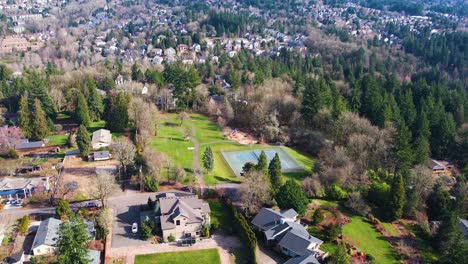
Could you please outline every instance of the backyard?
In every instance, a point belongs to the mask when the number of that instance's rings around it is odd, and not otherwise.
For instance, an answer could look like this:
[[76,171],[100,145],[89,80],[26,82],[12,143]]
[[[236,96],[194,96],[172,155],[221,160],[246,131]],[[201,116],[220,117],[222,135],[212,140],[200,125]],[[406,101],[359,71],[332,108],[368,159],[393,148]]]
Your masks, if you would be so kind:
[[139,255],[135,256],[135,264],[192,264],[220,264],[221,262],[219,254],[217,249],[207,249],[205,250],[198,250],[188,251],[172,252],[155,254]]

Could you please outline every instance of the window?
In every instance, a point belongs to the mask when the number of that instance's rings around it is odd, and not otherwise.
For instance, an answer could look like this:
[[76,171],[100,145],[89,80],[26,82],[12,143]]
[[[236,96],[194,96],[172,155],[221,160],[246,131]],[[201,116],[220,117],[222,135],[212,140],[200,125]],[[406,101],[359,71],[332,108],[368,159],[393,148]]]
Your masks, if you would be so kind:
[[176,225],[179,226],[180,224],[180,220],[176,220]]

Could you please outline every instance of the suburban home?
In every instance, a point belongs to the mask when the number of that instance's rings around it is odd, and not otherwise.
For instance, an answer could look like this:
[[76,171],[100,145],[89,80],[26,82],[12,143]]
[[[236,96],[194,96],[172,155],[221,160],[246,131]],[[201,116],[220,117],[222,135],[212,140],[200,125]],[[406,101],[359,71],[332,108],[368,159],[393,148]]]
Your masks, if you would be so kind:
[[[318,263],[317,258],[324,253],[318,249],[323,242],[323,241],[310,235],[307,230],[306,227],[300,224],[297,218],[298,214],[294,209],[290,209],[281,211],[277,211],[269,208],[262,208],[254,218],[251,223],[256,230],[263,232],[265,241],[271,246],[286,256],[293,258],[291,263]],[[293,262],[299,260],[303,261],[302,258],[307,259],[315,259],[316,262],[311,261],[307,262]]]
[[[40,223],[40,224],[33,242],[32,248],[32,252],[34,256],[46,255],[50,255],[55,254],[56,250],[56,240],[58,237],[58,232],[60,228],[61,220],[53,218],[48,218]],[[96,234],[95,225],[93,221],[84,221],[85,226],[87,234],[89,235],[90,239],[94,239]]]
[[176,50],[173,48],[171,47],[164,50],[164,55],[170,57],[172,57],[176,55]]
[[459,218],[459,226],[464,235],[464,239],[467,240],[468,240],[468,220]]
[[452,176],[452,175],[454,172],[454,165],[447,161],[439,161],[434,159],[430,159],[429,162],[429,168],[433,170],[432,171],[433,176]]
[[49,190],[49,181],[48,177],[28,178],[17,178],[5,177],[0,180],[0,198],[8,199],[19,198],[24,198],[31,197],[33,193],[38,189],[44,191]]
[[164,240],[167,241],[169,236],[173,235],[175,239],[183,241],[188,240],[194,241],[196,238],[200,237],[203,226],[210,224],[210,208],[208,203],[200,199],[196,196],[188,193],[181,192],[179,193],[166,193],[164,194],[156,200],[156,208],[159,208],[156,217],[156,222],[160,225]]
[[49,218],[41,222],[33,242],[32,249],[33,255],[37,256],[44,255],[50,255],[54,254],[56,250],[56,246],[55,246],[59,228],[62,221],[54,218]]
[[93,153],[93,160],[96,161],[100,161],[109,160],[111,155],[109,152],[110,151],[105,150],[107,151],[97,151]]
[[92,141],[92,145],[93,149],[97,149],[110,146],[110,145],[112,142],[112,136],[109,130],[104,129],[100,129],[94,132],[93,131]]
[[27,139],[25,139],[23,140],[15,146],[15,149],[18,150],[27,150],[36,149],[40,148],[45,147],[45,143],[42,141],[31,141],[31,142]]

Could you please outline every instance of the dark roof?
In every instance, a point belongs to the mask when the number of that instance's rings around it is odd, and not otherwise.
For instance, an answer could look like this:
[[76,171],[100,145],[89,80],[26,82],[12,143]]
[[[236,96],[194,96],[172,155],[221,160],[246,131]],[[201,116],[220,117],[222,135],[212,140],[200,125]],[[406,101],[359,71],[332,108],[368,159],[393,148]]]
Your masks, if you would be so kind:
[[[281,224],[281,219],[283,218],[287,218],[291,219],[298,215],[297,214],[293,209],[286,210],[281,212],[268,208],[262,208],[259,212],[254,218],[251,223],[264,231],[265,231],[274,227],[280,224]],[[282,212],[286,213],[283,216]],[[294,212],[296,214],[293,216]]]
[[320,263],[316,258],[312,252],[310,254],[292,258],[285,262],[284,264],[320,264]]
[[291,229],[288,233],[285,234],[279,242],[280,246],[289,250],[300,256],[307,254],[309,253],[308,247],[312,244],[320,244],[324,242],[321,240],[295,229]]
[[465,239],[468,239],[468,220],[463,219],[459,218],[459,225],[461,229],[464,234]]
[[297,217],[298,214],[294,209],[290,208],[292,209],[288,209],[286,210],[280,211],[281,215],[282,215],[286,218],[293,218]]
[[9,259],[9,263],[14,263],[19,262],[23,259],[24,255],[24,251],[20,251],[20,252],[15,253],[10,256]]

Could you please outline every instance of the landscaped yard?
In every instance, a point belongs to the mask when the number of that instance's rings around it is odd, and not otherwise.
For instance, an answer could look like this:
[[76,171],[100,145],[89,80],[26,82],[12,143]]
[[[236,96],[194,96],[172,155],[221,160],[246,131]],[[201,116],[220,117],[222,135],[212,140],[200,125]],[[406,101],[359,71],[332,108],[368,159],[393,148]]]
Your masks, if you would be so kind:
[[217,249],[207,249],[205,250],[199,250],[187,251],[173,252],[154,254],[143,255],[139,255],[135,256],[135,264],[220,264],[221,262],[219,254]]
[[369,223],[365,222],[363,217],[359,216],[350,216],[351,223],[347,224],[343,226],[343,234],[350,243],[366,253],[372,255],[375,259],[375,263],[380,263],[384,264],[389,263],[400,263],[396,260],[396,256],[391,246],[382,235],[375,230]]
[[48,141],[48,145],[55,146],[60,146],[66,144],[68,139],[68,134],[58,134],[56,135],[52,135],[48,137],[49,143]]
[[232,224],[229,218],[225,208],[223,206],[220,201],[214,200],[210,200],[209,203],[210,209],[211,211],[210,216],[213,223],[213,219],[215,219],[218,221],[220,229],[222,229],[227,230],[229,226],[233,225]]

